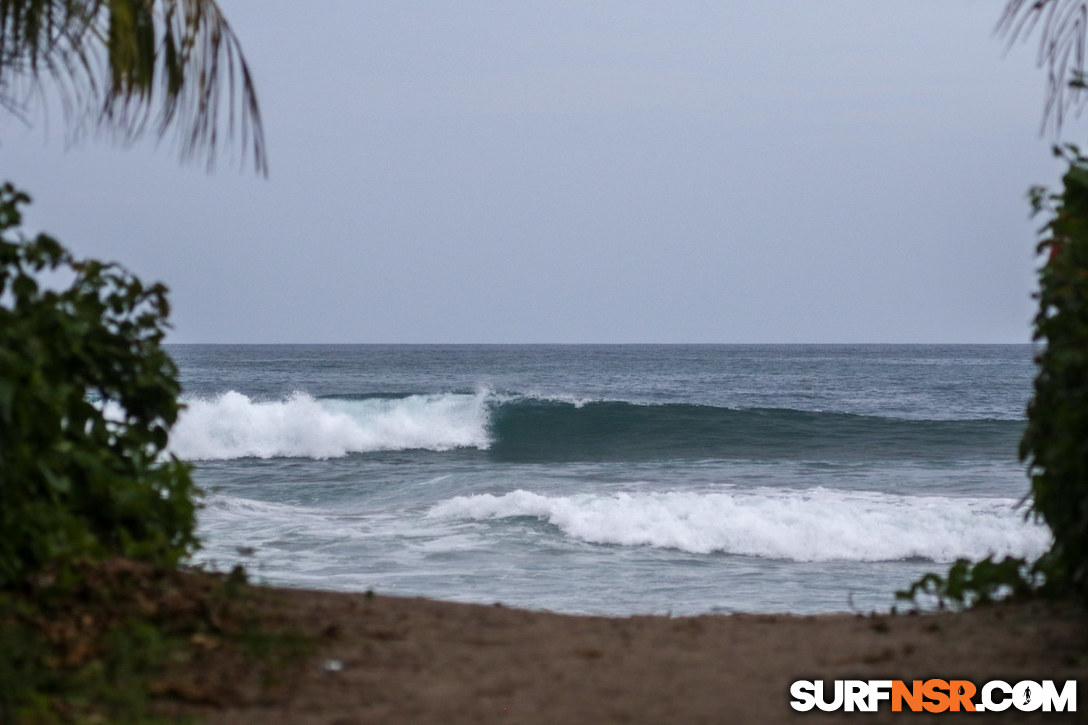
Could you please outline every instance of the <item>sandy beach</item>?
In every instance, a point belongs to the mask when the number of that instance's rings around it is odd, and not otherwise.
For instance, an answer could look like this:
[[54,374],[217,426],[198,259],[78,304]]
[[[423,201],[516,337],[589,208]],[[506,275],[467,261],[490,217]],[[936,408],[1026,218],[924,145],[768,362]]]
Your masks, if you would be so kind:
[[[281,589],[259,589],[255,601],[264,621],[312,635],[320,644],[272,687],[261,690],[238,685],[226,662],[191,671],[191,682],[173,688],[175,696],[187,690],[200,696],[174,697],[175,705],[209,723],[324,723],[710,723],[836,722],[844,713],[796,713],[790,708],[790,684],[797,679],[966,679],[980,685],[989,680],[1078,680],[1081,693],[1088,674],[1088,625],[1083,609],[1068,605],[1026,604],[993,606],[962,613],[883,616],[848,614],[813,616],[757,615],[610,618],[574,616],[418,599]],[[944,713],[976,722],[1073,722],[1084,714],[1022,713],[1012,709],[1003,713]],[[910,722],[934,715],[891,712],[886,702],[879,712],[852,715],[873,722]]]

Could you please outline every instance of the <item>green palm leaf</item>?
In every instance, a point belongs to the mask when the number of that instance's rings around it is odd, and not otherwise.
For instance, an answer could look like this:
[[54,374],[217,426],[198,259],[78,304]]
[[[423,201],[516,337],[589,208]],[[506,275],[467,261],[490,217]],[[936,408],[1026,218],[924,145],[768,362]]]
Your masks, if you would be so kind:
[[182,157],[203,156],[210,166],[223,141],[238,138],[242,156],[250,156],[258,172],[267,173],[267,159],[260,114],[251,73],[236,36],[214,0],[0,0],[0,106],[19,114],[42,96],[42,79],[49,79],[57,89],[66,117],[77,131],[88,123],[112,132],[117,140],[128,143],[149,129],[161,136],[173,132]]

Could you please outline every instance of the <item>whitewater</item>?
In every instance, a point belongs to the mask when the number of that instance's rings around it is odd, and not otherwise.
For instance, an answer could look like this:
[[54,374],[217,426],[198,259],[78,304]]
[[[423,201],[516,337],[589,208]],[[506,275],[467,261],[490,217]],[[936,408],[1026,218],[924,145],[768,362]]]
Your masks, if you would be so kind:
[[1015,455],[1032,374],[1029,346],[171,346],[181,371],[186,407],[170,438],[170,453],[194,463],[194,476],[207,493],[200,516],[201,561],[223,567],[239,563],[274,584],[425,596],[571,612],[611,614],[765,611],[813,612],[885,610],[895,604],[893,593],[928,571],[940,570],[959,557],[1036,556],[1050,544],[1046,529],[1024,517],[1025,474]]
[[295,392],[282,401],[256,402],[239,392],[229,391],[210,400],[194,399],[185,401],[187,408],[171,438],[170,451],[182,458],[194,460],[303,457],[320,459],[374,451],[419,449],[441,451],[462,447],[487,448],[489,444],[484,396],[416,395],[394,400],[384,399],[317,401],[305,393]]

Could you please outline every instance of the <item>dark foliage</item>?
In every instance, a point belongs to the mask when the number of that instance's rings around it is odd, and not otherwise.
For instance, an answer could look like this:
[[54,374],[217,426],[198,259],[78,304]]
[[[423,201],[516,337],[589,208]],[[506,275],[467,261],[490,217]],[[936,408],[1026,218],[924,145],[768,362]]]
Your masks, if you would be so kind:
[[21,206],[30,199],[7,184],[0,188],[0,519],[0,588],[19,588],[43,570],[60,575],[76,561],[122,555],[169,567],[196,548],[194,489],[187,465],[164,454],[168,431],[179,413],[177,369],[161,347],[169,309],[163,285],[146,286],[119,266],[74,258],[56,241],[42,234],[28,241],[19,231]]
[[930,573],[896,596],[914,600],[919,593],[934,596],[942,606],[947,601],[961,606],[982,603],[1007,596],[1024,597],[1033,595],[1088,600],[1088,160],[1074,145],[1054,149],[1069,162],[1061,193],[1051,193],[1040,187],[1032,188],[1030,196],[1034,212],[1049,214],[1049,222],[1040,230],[1041,240],[1036,251],[1047,260],[1039,271],[1038,307],[1034,337],[1039,346],[1034,394],[1027,411],[1028,420],[1019,455],[1028,465],[1031,487],[1025,500],[1032,503],[1027,515],[1041,518],[1053,532],[1052,548],[1034,562],[1007,557],[1002,562],[957,560],[946,576]]
[[1038,372],[1028,413],[1028,424],[1021,446],[1021,457],[1028,463],[1031,480],[1032,510],[1048,524],[1054,535],[1054,545],[1035,565],[1046,578],[1046,586],[1058,593],[1088,598],[1088,160],[1073,146],[1062,151],[1070,162],[1061,193],[1051,195],[1038,188],[1031,193],[1036,211],[1049,210],[1052,218],[1043,229],[1039,252],[1047,254],[1047,261],[1040,271],[1039,307],[1035,320],[1035,339],[1044,343],[1037,356]]

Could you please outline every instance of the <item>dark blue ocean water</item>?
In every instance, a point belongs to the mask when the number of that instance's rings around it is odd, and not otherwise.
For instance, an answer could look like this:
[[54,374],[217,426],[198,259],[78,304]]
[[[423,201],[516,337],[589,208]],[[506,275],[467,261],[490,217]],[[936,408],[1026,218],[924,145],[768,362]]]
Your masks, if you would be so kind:
[[1028,346],[193,346],[169,347],[180,368],[188,407],[170,439],[173,452],[196,463],[195,479],[208,492],[199,522],[206,546],[198,558],[226,567],[239,562],[274,584],[414,595],[570,612],[614,614],[755,611],[813,612],[888,609],[895,589],[962,556],[1037,555],[1048,545],[1048,535],[1015,508],[1028,484],[1016,452],[1034,371]]

